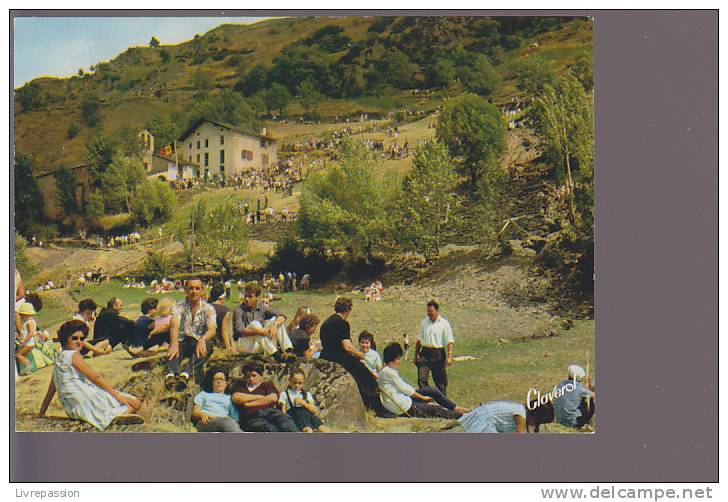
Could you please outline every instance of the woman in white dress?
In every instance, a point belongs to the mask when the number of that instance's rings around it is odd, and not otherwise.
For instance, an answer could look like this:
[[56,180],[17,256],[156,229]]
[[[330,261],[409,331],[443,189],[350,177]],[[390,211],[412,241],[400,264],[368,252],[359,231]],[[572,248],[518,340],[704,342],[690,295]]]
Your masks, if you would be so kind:
[[83,321],[73,320],[65,322],[59,329],[58,336],[62,348],[55,365],[47,393],[41,407],[39,417],[44,416],[57,390],[60,401],[69,417],[87,422],[101,431],[113,422],[122,425],[138,424],[144,422],[143,418],[136,414],[141,404],[139,399],[131,395],[119,392],[109,385],[105,378],[94,371],[80,354],[83,340],[88,334],[88,327]]

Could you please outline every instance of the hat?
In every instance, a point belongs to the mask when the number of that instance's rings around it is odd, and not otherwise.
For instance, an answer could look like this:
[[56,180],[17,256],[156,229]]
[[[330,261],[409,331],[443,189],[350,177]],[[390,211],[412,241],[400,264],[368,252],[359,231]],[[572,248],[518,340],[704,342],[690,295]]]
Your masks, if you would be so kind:
[[586,374],[583,368],[575,364],[571,364],[568,368],[569,379],[570,378],[577,381],[583,379],[586,375]]
[[36,312],[32,304],[28,302],[25,302],[16,309],[16,312],[20,314],[27,315],[36,315]]

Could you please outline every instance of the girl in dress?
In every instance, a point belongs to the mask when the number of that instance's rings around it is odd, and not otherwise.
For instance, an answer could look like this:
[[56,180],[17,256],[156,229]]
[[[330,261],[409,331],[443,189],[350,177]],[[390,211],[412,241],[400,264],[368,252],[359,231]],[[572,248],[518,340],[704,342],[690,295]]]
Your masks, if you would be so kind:
[[103,430],[113,422],[122,425],[140,424],[144,422],[143,418],[136,414],[141,405],[140,400],[134,396],[120,392],[111,387],[104,377],[95,372],[79,353],[83,341],[88,334],[88,326],[81,320],[66,321],[59,329],[58,336],[62,348],[55,365],[49,387],[40,409],[39,416],[43,418],[56,392],[63,407],[69,417],[85,421],[99,430]]

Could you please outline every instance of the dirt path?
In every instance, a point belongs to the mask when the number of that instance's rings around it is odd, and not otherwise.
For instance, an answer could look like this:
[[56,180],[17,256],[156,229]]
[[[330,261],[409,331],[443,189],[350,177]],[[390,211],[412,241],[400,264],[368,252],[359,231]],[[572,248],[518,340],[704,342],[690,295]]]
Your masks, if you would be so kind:
[[32,286],[46,281],[50,279],[60,285],[64,282],[67,271],[71,273],[74,281],[83,273],[102,267],[106,273],[114,274],[120,273],[143,260],[146,255],[146,250],[140,247],[132,249],[118,249],[100,250],[80,248],[59,248],[55,249],[35,248],[29,248],[26,252],[29,259],[36,265],[38,272],[30,278],[24,278],[26,285]]

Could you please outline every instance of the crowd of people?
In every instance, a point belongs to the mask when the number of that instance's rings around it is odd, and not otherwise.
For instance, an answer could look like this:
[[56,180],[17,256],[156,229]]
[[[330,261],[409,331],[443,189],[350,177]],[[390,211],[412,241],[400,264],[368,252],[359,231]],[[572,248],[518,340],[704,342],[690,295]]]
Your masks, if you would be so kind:
[[217,173],[212,175],[184,178],[179,178],[168,181],[170,188],[177,192],[190,192],[229,187],[240,189],[255,190],[278,193],[292,197],[293,187],[304,179],[303,167],[301,163],[297,163],[290,159],[283,159],[262,170],[252,170],[248,172],[225,176]]
[[[103,431],[111,423],[136,424],[145,421],[139,414],[140,398],[117,391],[85,361],[85,357],[101,357],[122,346],[133,358],[161,353],[165,355],[164,388],[181,393],[198,381],[201,390],[195,396],[191,418],[198,431],[241,432],[308,432],[328,430],[311,393],[303,387],[306,377],[297,360],[318,358],[339,364],[353,377],[365,406],[381,417],[456,418],[467,432],[524,432],[555,420],[568,427],[581,428],[594,416],[594,392],[585,371],[576,365],[569,366],[567,377],[554,388],[553,400],[521,403],[494,400],[471,409],[458,404],[448,396],[448,368],[453,364],[455,341],[450,323],[440,313],[439,303],[428,301],[425,316],[420,323],[413,361],[417,369],[417,388],[404,380],[398,373],[408,344],[390,343],[378,354],[374,334],[365,330],[358,334],[356,347],[352,341],[349,319],[354,308],[350,298],[337,297],[332,312],[322,323],[309,307],[301,306],[289,320],[285,314],[273,308],[257,282],[243,284],[240,304],[232,309],[225,304],[233,284],[215,283],[209,291],[201,279],[193,278],[184,283],[184,300],[148,298],[141,302],[141,314],[135,321],[122,316],[123,303],[120,298],[111,298],[97,316],[97,303],[88,297],[79,302],[78,312],[58,329],[59,350],[33,319],[40,307],[35,297],[16,287],[16,358],[22,374],[31,366],[54,365],[53,374],[39,414],[43,416],[56,393],[69,417],[80,419]],[[231,354],[260,355],[280,363],[293,364],[285,390],[265,378],[265,366],[259,359],[244,363],[243,380],[231,382],[225,370],[215,366],[203,371],[211,354],[218,349]]]

